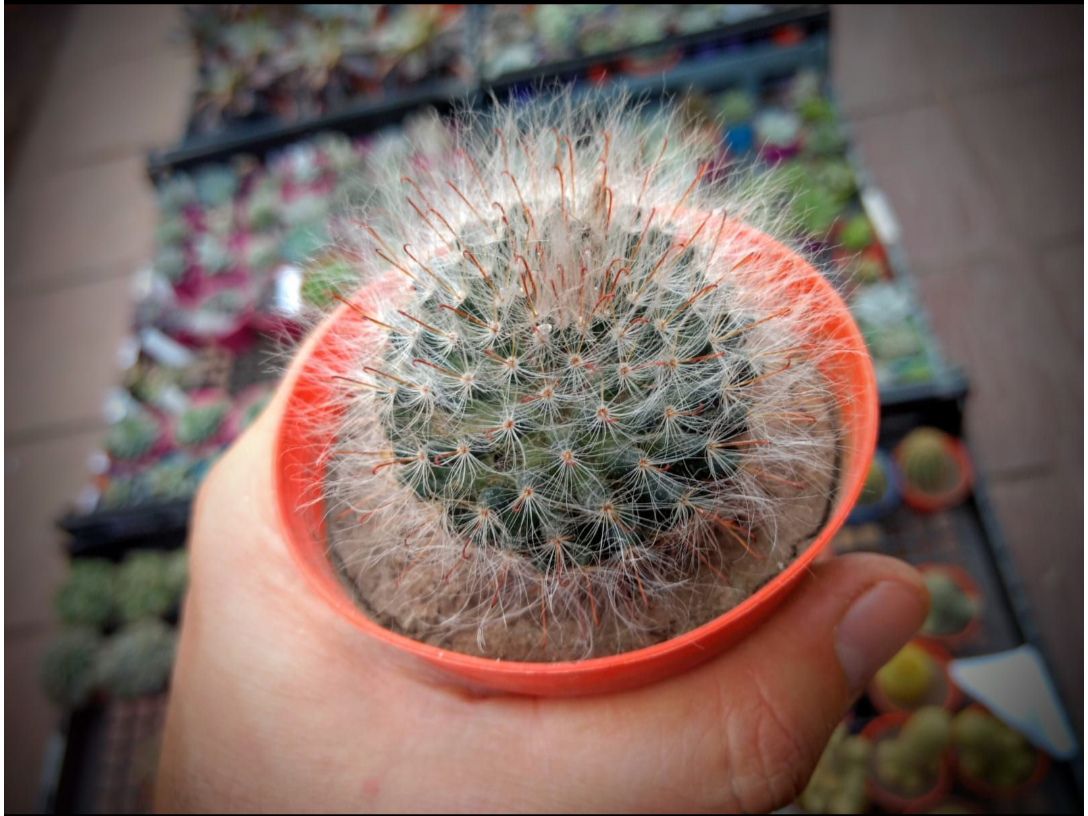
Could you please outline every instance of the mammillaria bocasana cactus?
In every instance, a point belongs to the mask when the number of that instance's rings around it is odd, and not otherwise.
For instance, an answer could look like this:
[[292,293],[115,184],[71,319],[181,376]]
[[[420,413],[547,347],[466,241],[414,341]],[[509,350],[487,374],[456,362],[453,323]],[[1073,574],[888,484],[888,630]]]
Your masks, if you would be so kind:
[[100,680],[108,692],[121,699],[129,699],[154,694],[164,689],[168,682],[173,665],[176,650],[177,634],[173,628],[157,619],[146,619],[127,625],[106,642],[99,655],[97,672]]
[[57,705],[77,709],[89,700],[98,685],[98,664],[102,642],[100,634],[92,628],[74,628],[65,631],[50,644],[43,657],[40,669],[40,677],[43,689],[49,699]]
[[[362,296],[345,300],[368,335],[344,340],[349,369],[334,371],[340,419],[327,482],[334,554],[357,584],[365,609],[390,626],[467,652],[489,653],[488,635],[530,621],[520,658],[550,660],[621,651],[670,636],[719,615],[784,566],[819,527],[834,487],[836,435],[829,384],[819,371],[824,348],[811,342],[813,318],[807,291],[791,285],[793,257],[765,235],[784,233],[782,199],[753,183],[707,183],[708,165],[692,162],[680,128],[656,127],[651,141],[621,100],[608,111],[561,96],[554,102],[500,110],[485,122],[462,122],[458,149],[432,161],[391,168],[384,200],[355,221],[355,284]],[[719,594],[702,609],[693,599],[699,591]],[[820,509],[806,518],[806,500]]]
[[877,777],[882,784],[909,796],[916,796],[925,792],[935,784],[942,758],[949,745],[951,714],[938,707],[925,707],[912,714],[895,737],[877,744],[875,753]]
[[951,437],[935,428],[917,428],[905,437],[897,451],[897,458],[904,477],[917,489],[928,494],[938,494],[954,487],[960,479],[960,465],[950,453],[948,443]]

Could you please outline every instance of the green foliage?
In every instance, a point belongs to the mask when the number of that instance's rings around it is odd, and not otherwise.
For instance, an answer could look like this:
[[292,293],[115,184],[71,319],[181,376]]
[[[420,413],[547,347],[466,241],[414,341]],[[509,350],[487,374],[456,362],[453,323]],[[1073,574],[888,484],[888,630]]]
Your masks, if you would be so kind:
[[887,474],[881,461],[878,457],[874,457],[871,463],[858,501],[859,505],[869,505],[874,504],[881,500],[887,491]]
[[859,213],[847,220],[840,233],[840,243],[848,250],[858,252],[865,249],[873,243],[873,232],[871,224],[867,216],[863,213]]
[[1037,762],[1037,754],[1034,748],[1018,733],[987,712],[977,709],[969,708],[959,713],[952,723],[951,734],[961,771],[978,780],[996,788],[1010,788],[1025,783],[1033,772]]
[[333,300],[334,295],[347,295],[355,285],[355,272],[348,262],[339,258],[333,258],[308,272],[302,284],[302,297],[308,303],[319,308],[326,308]]
[[183,446],[193,446],[203,444],[216,436],[229,410],[229,404],[225,399],[212,402],[195,405],[185,410],[179,418],[174,433],[175,442]]
[[150,619],[128,625],[111,638],[101,650],[98,663],[98,673],[105,688],[118,699],[129,699],[155,694],[165,689],[172,670],[176,648],[176,632],[160,620]]
[[932,788],[936,780],[941,759],[949,744],[951,716],[940,707],[925,707],[914,713],[905,723],[897,736],[878,743],[876,747],[876,773],[881,784],[910,796],[918,796]]
[[722,95],[719,105],[719,111],[726,126],[742,124],[750,121],[755,112],[756,103],[752,95],[743,90],[737,89],[728,92]]
[[118,612],[122,620],[128,622],[168,615],[177,610],[185,587],[183,567],[179,566],[176,559],[184,557],[184,551],[180,556],[152,550],[134,552],[127,557],[118,569],[116,581],[116,595]]
[[62,622],[69,626],[103,629],[111,622],[114,612],[114,604],[116,569],[109,561],[97,559],[75,559],[72,563],[67,577],[54,596],[54,607]]
[[98,663],[102,641],[100,635],[92,629],[78,628],[65,631],[47,647],[40,668],[40,681],[46,695],[55,705],[77,709],[89,701],[98,684]]
[[963,631],[979,612],[975,603],[945,571],[931,570],[926,572],[924,579],[931,601],[929,614],[923,627],[923,632],[930,635],[945,636],[953,635]]
[[105,447],[108,454],[116,461],[128,461],[140,458],[151,450],[160,435],[160,427],[153,417],[143,411],[129,414],[109,427],[105,436]]
[[808,784],[798,800],[798,804],[808,813],[819,814],[858,814],[866,812],[869,804],[866,791],[866,782],[871,752],[871,746],[868,740],[859,736],[850,736],[844,724],[839,724],[826,747]]

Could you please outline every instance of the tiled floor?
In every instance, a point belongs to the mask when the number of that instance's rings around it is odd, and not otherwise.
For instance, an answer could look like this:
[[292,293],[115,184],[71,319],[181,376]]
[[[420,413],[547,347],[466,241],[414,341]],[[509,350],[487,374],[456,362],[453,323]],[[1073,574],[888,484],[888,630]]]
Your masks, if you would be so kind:
[[[900,216],[907,248],[939,335],[950,356],[964,364],[975,387],[968,420],[1002,522],[1049,646],[1062,689],[1080,722],[1083,687],[1082,462],[1083,367],[1082,7],[874,7],[835,9],[833,53],[835,85],[867,161]],[[128,278],[149,247],[155,209],[142,167],[145,149],[172,143],[182,131],[193,62],[176,36],[177,7],[79,8],[17,162],[8,169],[7,209],[6,449],[5,722],[7,808],[32,808],[40,758],[55,716],[37,691],[37,659],[52,627],[49,596],[64,566],[52,521],[83,485],[85,458],[98,441],[102,395],[119,376],[113,360],[129,314]]]

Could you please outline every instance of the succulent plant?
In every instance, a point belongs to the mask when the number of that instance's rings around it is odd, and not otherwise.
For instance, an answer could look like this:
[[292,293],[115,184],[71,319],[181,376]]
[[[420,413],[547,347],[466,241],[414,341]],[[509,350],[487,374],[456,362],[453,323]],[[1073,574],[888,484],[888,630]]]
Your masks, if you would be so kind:
[[186,207],[197,202],[196,187],[191,177],[183,172],[162,181],[156,187],[159,208],[164,214],[175,215],[179,213]]
[[230,270],[236,261],[233,254],[224,242],[213,234],[209,232],[200,235],[196,243],[196,255],[198,264],[206,274],[214,275]]
[[123,628],[106,642],[99,654],[98,674],[104,687],[118,699],[130,699],[155,694],[165,689],[172,670],[176,648],[176,632],[161,620],[149,619],[133,623]]
[[184,587],[179,591],[172,556],[160,551],[149,550],[132,552],[117,569],[116,586],[116,601],[119,614],[123,621],[131,622],[149,618],[158,618],[172,613],[178,608]]
[[191,228],[183,216],[179,214],[175,215],[165,214],[155,226],[155,243],[161,248],[178,248],[190,234]]
[[806,812],[816,814],[860,814],[866,811],[869,803],[866,792],[866,781],[872,748],[869,741],[862,736],[850,736],[844,724],[839,724],[824,750],[808,784],[799,798],[798,803]]
[[[584,614],[588,641],[600,603],[629,623],[631,599],[668,598],[675,587],[698,579],[723,580],[727,560],[764,557],[774,549],[774,520],[797,495],[828,476],[820,450],[830,437],[811,412],[828,400],[827,385],[813,363],[823,350],[805,345],[804,306],[787,306],[784,292],[743,270],[755,249],[724,213],[745,212],[752,223],[770,214],[757,202],[730,202],[728,191],[698,184],[703,174],[682,151],[669,163],[644,158],[635,124],[585,108],[567,118],[535,108],[498,113],[498,136],[472,143],[448,166],[392,185],[407,192],[397,210],[371,213],[354,254],[365,265],[357,282],[382,273],[410,286],[390,286],[357,317],[382,333],[351,350],[356,362],[338,381],[349,410],[338,440],[345,450],[330,488],[339,507],[363,511],[386,526],[351,563],[403,559],[470,573],[483,618],[536,606],[543,616]],[[389,168],[395,179],[411,168]]]
[[105,628],[113,617],[114,603],[115,567],[105,559],[73,559],[68,575],[54,597],[54,606],[62,622],[70,626],[80,627]]
[[915,489],[928,494],[939,495],[955,487],[961,476],[960,465],[950,452],[951,437],[936,428],[917,428],[908,434],[903,440],[897,450],[897,460],[904,477]]
[[258,232],[268,230],[275,226],[279,219],[279,211],[281,200],[281,190],[276,180],[270,177],[266,177],[255,187],[246,200],[246,210],[249,228],[253,231]]
[[1012,788],[1025,783],[1033,774],[1037,761],[1037,752],[1022,736],[988,712],[972,707],[957,714],[951,725],[951,739],[956,752],[961,773],[995,788]]
[[210,208],[226,204],[232,200],[238,188],[239,180],[233,170],[227,165],[216,164],[203,166],[195,172],[194,177],[197,198],[205,207]]
[[910,642],[876,673],[875,681],[886,696],[895,704],[906,707],[916,704],[925,698],[931,687],[937,671],[937,667],[932,657],[922,647]]
[[877,743],[875,749],[876,775],[881,784],[910,796],[917,796],[932,788],[939,772],[939,764],[949,744],[951,715],[939,707],[924,707],[912,714],[895,737]]
[[793,112],[781,109],[768,108],[761,111],[756,117],[754,123],[758,140],[763,145],[778,148],[786,148],[795,144],[799,136],[801,125],[799,118]]
[[176,500],[191,497],[195,492],[197,484],[192,475],[192,461],[186,457],[176,456],[157,462],[146,469],[143,474],[148,492],[153,499],[161,501]]
[[859,284],[870,285],[879,282],[884,276],[885,268],[883,263],[876,258],[863,255],[852,262],[849,267],[851,277]]
[[99,509],[117,509],[130,506],[136,503],[138,499],[137,481],[135,476],[130,474],[111,475],[99,501]]
[[40,669],[40,681],[45,694],[54,704],[68,708],[79,708],[89,701],[98,684],[98,662],[103,640],[98,632],[88,628],[76,628],[65,631],[48,646],[44,654]]
[[140,458],[149,452],[159,438],[161,431],[159,424],[149,413],[138,411],[127,415],[110,426],[106,433],[104,442],[107,453],[116,461],[129,461]]
[[869,505],[877,503],[885,496],[888,486],[888,475],[880,458],[875,456],[872,461],[860,494],[858,500],[859,505]]
[[947,572],[939,569],[927,570],[924,576],[926,587],[930,597],[930,611],[923,628],[923,633],[936,636],[950,636],[964,631],[978,613],[977,603],[956,582]]
[[873,241],[873,233],[872,226],[867,216],[863,213],[858,213],[849,219],[843,226],[839,235],[840,241],[846,249],[857,252],[867,248]]
[[174,433],[174,439],[180,446],[197,446],[205,443],[214,438],[221,428],[229,409],[229,402],[224,399],[190,406],[179,417]]
[[298,264],[307,263],[316,255],[326,248],[329,240],[326,224],[322,221],[317,223],[302,224],[291,229],[284,238],[280,245],[280,255],[288,262]]
[[327,307],[336,297],[348,294],[357,283],[357,273],[350,263],[343,258],[333,257],[324,263],[309,270],[304,279],[301,291],[302,297],[307,303],[320,308]]
[[252,272],[263,272],[273,267],[280,258],[279,241],[271,236],[257,235],[251,237],[246,247],[246,265]]

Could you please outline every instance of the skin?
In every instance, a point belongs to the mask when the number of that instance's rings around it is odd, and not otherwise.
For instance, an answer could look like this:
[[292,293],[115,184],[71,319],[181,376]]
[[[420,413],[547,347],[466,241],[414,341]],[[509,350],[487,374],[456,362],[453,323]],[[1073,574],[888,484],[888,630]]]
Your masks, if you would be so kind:
[[733,649],[684,675],[635,691],[595,698],[549,699],[475,695],[357,631],[310,591],[295,569],[276,527],[272,486],[272,442],[286,396],[282,392],[210,473],[197,498],[191,528],[191,581],[162,750],[156,804],[160,811],[409,811],[577,811],[764,812],[790,802],[801,792],[831,732],[874,672],[922,626],[928,598],[918,575],[903,563],[872,554],[840,557],[819,563],[773,616]]

